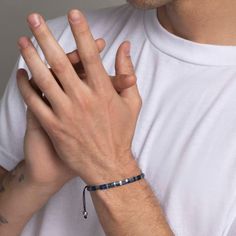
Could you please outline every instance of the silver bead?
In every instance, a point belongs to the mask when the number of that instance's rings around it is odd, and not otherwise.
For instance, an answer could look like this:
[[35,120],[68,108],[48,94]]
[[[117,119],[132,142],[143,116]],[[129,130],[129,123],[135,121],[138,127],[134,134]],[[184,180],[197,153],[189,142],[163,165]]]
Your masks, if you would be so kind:
[[83,215],[86,220],[88,216],[88,212],[87,211],[83,211]]

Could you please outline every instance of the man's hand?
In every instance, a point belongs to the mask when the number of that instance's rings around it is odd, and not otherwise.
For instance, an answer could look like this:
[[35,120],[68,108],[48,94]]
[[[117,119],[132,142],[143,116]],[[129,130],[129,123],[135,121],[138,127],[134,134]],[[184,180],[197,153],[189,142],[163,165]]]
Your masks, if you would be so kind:
[[[135,174],[139,172],[131,153],[131,143],[137,119],[141,106],[141,99],[136,84],[130,88],[126,89],[118,94],[113,87],[109,76],[106,72],[102,64],[96,44],[92,36],[84,16],[80,13],[80,21],[72,21],[72,19],[78,12],[74,10],[70,12],[69,19],[78,49],[78,53],[84,67],[86,78],[81,80],[69,60],[48,29],[42,17],[35,14],[31,15],[28,19],[31,24],[31,29],[43,52],[53,72],[59,80],[61,86],[57,83],[46,66],[41,60],[35,49],[30,41],[24,37],[19,40],[19,44],[21,48],[21,52],[33,76],[35,83],[38,87],[45,95],[51,106],[51,108],[47,106],[32,88],[23,71],[19,71],[18,76],[18,85],[24,99],[29,108],[36,117],[50,138],[58,155],[62,161],[88,184],[95,184],[122,178]],[[129,42],[124,42],[119,48],[117,53],[116,68],[116,76],[128,76],[135,79],[135,75],[129,54]],[[123,167],[127,165],[127,172]]]
[[[50,186],[50,189],[53,188],[57,190],[69,180],[74,177],[75,177],[75,173],[68,168],[57,155],[51,142],[48,136],[45,132],[40,124],[37,119],[32,112],[28,108],[27,113],[27,128],[25,136],[24,144],[25,156],[25,174],[32,184],[39,186],[45,187]],[[135,81],[125,77],[124,78],[117,76],[111,78],[113,85],[117,92],[121,92],[121,91],[130,87],[134,85]],[[77,50],[66,55],[69,59],[76,71],[79,77],[84,77],[84,69],[79,57]],[[105,46],[105,42],[102,38],[95,41],[99,51],[102,52]],[[38,92],[39,96],[41,96],[41,91],[39,90],[34,82],[34,78],[31,78],[30,82],[32,87]],[[24,70],[23,72],[26,79],[28,76]],[[55,75],[54,76],[56,80],[58,80]]]

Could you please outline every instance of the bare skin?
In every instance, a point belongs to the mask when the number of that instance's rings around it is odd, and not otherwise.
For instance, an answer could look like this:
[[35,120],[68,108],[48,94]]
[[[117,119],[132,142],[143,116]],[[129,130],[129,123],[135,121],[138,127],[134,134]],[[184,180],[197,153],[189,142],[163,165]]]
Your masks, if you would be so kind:
[[218,0],[127,0],[136,7],[154,9],[158,7],[158,17],[161,23],[167,30],[176,35],[189,40],[199,43],[221,45],[236,45],[236,30],[235,32],[236,16],[235,12],[236,8],[236,1],[232,0],[224,0],[226,1]]
[[166,5],[166,4],[171,2],[174,0],[127,0],[127,2],[128,2],[134,6],[138,8],[145,9],[152,9],[160,7]]

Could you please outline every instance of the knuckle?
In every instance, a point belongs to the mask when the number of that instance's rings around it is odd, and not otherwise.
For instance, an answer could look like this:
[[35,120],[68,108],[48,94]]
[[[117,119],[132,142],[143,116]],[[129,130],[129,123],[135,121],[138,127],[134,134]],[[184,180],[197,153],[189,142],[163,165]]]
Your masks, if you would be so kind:
[[36,36],[37,37],[43,38],[48,37],[49,33],[49,31],[47,27],[45,26],[47,25],[42,24],[44,25],[40,25],[42,26],[37,28],[34,30],[34,33]]
[[99,61],[99,57],[98,53],[94,52],[87,52],[82,56],[81,57],[82,61],[87,64],[92,65],[90,64],[95,64]]
[[51,65],[52,69],[54,72],[54,73],[59,74],[63,73],[65,70],[67,66],[67,62],[64,57],[60,56],[61,57],[57,57],[55,61],[55,58],[52,59],[51,62],[48,63]]
[[70,100],[67,96],[64,96],[63,102],[60,104],[61,109],[60,110],[60,114],[66,114],[74,109]]
[[80,110],[84,112],[85,112],[89,110],[91,104],[90,99],[89,99],[85,97],[81,98],[78,99]]
[[37,54],[37,53],[34,47],[30,45],[31,46],[29,46],[25,49],[24,49],[23,53],[25,56],[26,60],[30,61],[34,60],[34,59]]
[[84,94],[76,94],[76,103],[77,103],[79,108],[82,112],[86,112],[90,110],[91,107],[94,102],[93,101],[93,96],[96,96],[92,94],[92,91],[86,91],[86,93]]
[[40,81],[40,86],[42,91],[45,92],[50,90],[52,86],[52,82],[49,78],[43,77]]
[[107,83],[104,83],[104,82],[106,78],[103,79],[103,76],[100,80],[100,77],[96,82],[96,87],[94,89],[95,96],[96,95],[100,97],[104,97],[105,96],[106,98],[107,94],[111,94],[109,93],[113,91],[114,90],[110,91],[109,92],[110,87],[111,87],[115,88],[114,87],[111,81],[108,80]]
[[79,28],[78,29],[78,33],[81,34],[82,37],[84,34],[89,34],[90,32],[89,26],[88,25],[86,21],[82,21]]
[[50,131],[50,135],[56,140],[59,140],[60,139],[62,134],[63,134],[63,128],[60,122],[58,122],[54,120],[50,120],[47,122],[49,133]]
[[26,93],[24,97],[25,97],[25,101],[28,107],[30,107],[30,108],[34,106],[35,102],[35,99],[32,93]]

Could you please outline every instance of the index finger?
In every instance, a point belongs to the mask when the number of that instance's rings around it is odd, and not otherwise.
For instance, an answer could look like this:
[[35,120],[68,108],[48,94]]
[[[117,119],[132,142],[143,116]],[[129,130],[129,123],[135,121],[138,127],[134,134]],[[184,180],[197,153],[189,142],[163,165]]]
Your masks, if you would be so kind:
[[[97,85],[98,83],[103,84],[104,84],[104,77],[108,77],[104,67],[103,66],[99,53],[98,49],[96,45],[95,41],[89,28],[89,26],[84,15],[78,10],[74,9],[69,12],[68,17],[71,27],[72,32],[74,36],[77,46],[78,51],[86,73],[88,77],[89,82],[90,82]],[[108,78],[107,81],[109,81]]]

